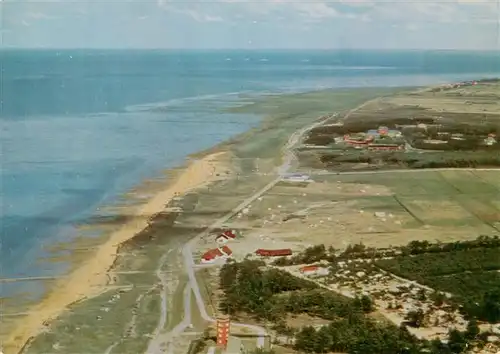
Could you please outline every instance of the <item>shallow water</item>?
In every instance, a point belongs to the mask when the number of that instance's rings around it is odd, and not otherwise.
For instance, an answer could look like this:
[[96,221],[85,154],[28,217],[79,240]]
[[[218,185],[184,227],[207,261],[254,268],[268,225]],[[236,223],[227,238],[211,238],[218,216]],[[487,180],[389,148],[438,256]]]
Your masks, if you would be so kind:
[[[77,234],[74,225],[94,215],[99,207],[115,202],[119,196],[145,178],[159,174],[163,169],[181,164],[188,154],[210,147],[258,124],[259,117],[221,113],[222,108],[238,104],[239,94],[249,97],[272,93],[285,93],[337,87],[388,86],[412,86],[500,75],[500,55],[496,53],[430,52],[357,52],[353,51],[315,52],[270,52],[76,51],[2,51],[3,83],[1,120],[2,126],[2,212],[1,249],[2,277],[52,275],[56,270],[55,266],[40,266],[36,259],[45,254],[44,246],[56,242],[69,240]],[[9,292],[14,287],[0,284],[0,296]]]

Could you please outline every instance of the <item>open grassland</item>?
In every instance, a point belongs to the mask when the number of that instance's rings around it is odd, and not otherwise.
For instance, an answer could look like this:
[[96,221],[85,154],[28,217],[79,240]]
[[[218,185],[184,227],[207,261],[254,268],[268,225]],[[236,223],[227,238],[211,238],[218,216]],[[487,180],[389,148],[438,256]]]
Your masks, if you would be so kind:
[[[500,193],[494,184],[485,183],[491,171],[476,171],[472,174],[468,171],[419,171],[354,174],[315,175],[313,183],[295,183],[281,182],[247,208],[228,222],[226,226],[240,231],[241,236],[230,244],[236,259],[242,259],[259,248],[290,248],[295,251],[300,251],[309,246],[321,244],[339,249],[358,243],[377,248],[404,245],[411,241],[418,240],[449,242],[474,239],[480,235],[496,235],[500,229],[500,212],[495,203],[499,198]],[[215,246],[214,234],[200,243],[200,253]]]
[[496,171],[479,171],[453,170],[451,171],[419,171],[403,173],[394,172],[352,175],[318,176],[319,180],[324,179],[340,181],[346,183],[359,183],[381,185],[391,189],[392,198],[385,197],[381,198],[374,197],[366,200],[365,204],[371,210],[379,209],[380,210],[404,211],[413,218],[414,223],[438,227],[442,226],[451,227],[476,227],[476,233],[481,231],[486,233],[500,229],[500,210],[497,202],[500,197],[499,183],[492,178],[495,174],[500,180],[500,173]]

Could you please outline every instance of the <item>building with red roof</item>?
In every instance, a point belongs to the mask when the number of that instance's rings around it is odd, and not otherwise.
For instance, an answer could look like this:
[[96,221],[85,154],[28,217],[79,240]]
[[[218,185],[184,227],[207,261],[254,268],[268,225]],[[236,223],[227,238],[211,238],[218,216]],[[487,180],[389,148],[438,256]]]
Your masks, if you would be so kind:
[[281,256],[288,256],[293,254],[291,253],[293,253],[291,249],[277,249],[273,250],[263,249],[257,249],[255,253],[260,256],[266,257]]
[[300,267],[300,272],[304,275],[328,275],[329,273],[328,269],[319,266],[313,265],[308,265],[310,266],[305,266],[301,268]]
[[236,234],[234,230],[226,230],[216,237],[216,242],[220,244],[224,244],[231,240],[233,240],[236,238]]
[[231,256],[233,252],[232,251],[229,247],[225,246],[222,246],[224,247],[212,249],[204,253],[201,258],[201,262],[204,263],[209,263],[213,262],[218,259],[225,259]]
[[223,254],[227,256],[231,256],[233,252],[232,251],[228,246],[223,246],[223,247],[219,249]]

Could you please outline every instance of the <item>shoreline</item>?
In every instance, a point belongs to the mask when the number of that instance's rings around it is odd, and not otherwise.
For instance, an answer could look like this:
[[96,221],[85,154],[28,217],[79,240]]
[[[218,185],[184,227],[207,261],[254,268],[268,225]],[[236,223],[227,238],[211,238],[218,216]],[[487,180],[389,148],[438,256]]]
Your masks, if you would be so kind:
[[173,179],[164,175],[167,184],[145,202],[140,204],[133,214],[133,218],[108,234],[107,240],[96,247],[96,251],[62,278],[42,299],[28,310],[28,315],[17,320],[1,347],[5,354],[18,353],[35,337],[42,332],[44,326],[65,311],[69,306],[82,300],[94,297],[100,294],[105,286],[109,284],[109,272],[116,260],[120,246],[134,237],[148,226],[150,219],[165,209],[167,204],[176,197],[206,186],[222,178],[225,163],[224,158],[228,153],[224,147],[227,141],[206,150],[186,156],[185,163],[180,166],[165,170],[164,174],[175,170]]
[[[85,299],[91,298],[102,293],[102,289],[109,281],[108,276],[109,272],[117,258],[120,246],[133,238],[148,226],[149,219],[164,210],[167,203],[176,197],[219,180],[225,179],[224,168],[220,176],[216,176],[216,168],[226,166],[231,156],[231,148],[270,128],[277,128],[282,121],[280,116],[273,118],[263,115],[259,125],[204,150],[187,155],[183,164],[167,169],[161,174],[162,186],[152,191],[152,195],[137,205],[132,214],[133,218],[120,225],[119,229],[110,232],[111,236],[104,242],[96,246],[96,251],[89,255],[86,260],[74,268],[68,274],[60,283],[63,294],[58,294],[53,291],[49,292],[38,304],[34,305],[26,319],[20,319],[21,328],[10,332],[10,338],[3,343],[4,354],[19,353],[20,349],[29,344],[32,338],[40,334],[45,324],[55,318],[62,313],[71,305]],[[128,228],[128,233],[119,237],[121,231]],[[185,177],[190,175],[189,181],[182,182]],[[87,272],[93,269],[100,269],[100,272]],[[24,322],[30,319],[29,326]],[[226,162],[221,158],[226,156]],[[77,284],[72,289],[71,284]],[[316,90],[321,92],[330,90]],[[145,208],[150,205],[152,209]]]

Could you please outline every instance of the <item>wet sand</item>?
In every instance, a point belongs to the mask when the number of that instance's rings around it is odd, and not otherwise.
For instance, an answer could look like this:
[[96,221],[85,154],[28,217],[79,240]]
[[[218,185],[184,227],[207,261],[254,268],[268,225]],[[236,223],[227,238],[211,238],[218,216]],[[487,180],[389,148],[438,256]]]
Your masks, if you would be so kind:
[[109,282],[108,273],[116,258],[119,246],[133,237],[148,226],[149,219],[158,213],[165,210],[167,203],[177,196],[182,195],[194,189],[199,188],[221,178],[226,166],[224,156],[226,152],[214,152],[189,164],[179,175],[175,180],[137,209],[133,217],[117,230],[112,232],[106,242],[99,246],[94,254],[55,286],[53,291],[48,294],[42,301],[29,310],[29,314],[19,320],[3,345],[3,354],[18,353],[28,340],[41,332],[44,328],[46,323],[60,315],[68,306],[82,299],[98,295]]

